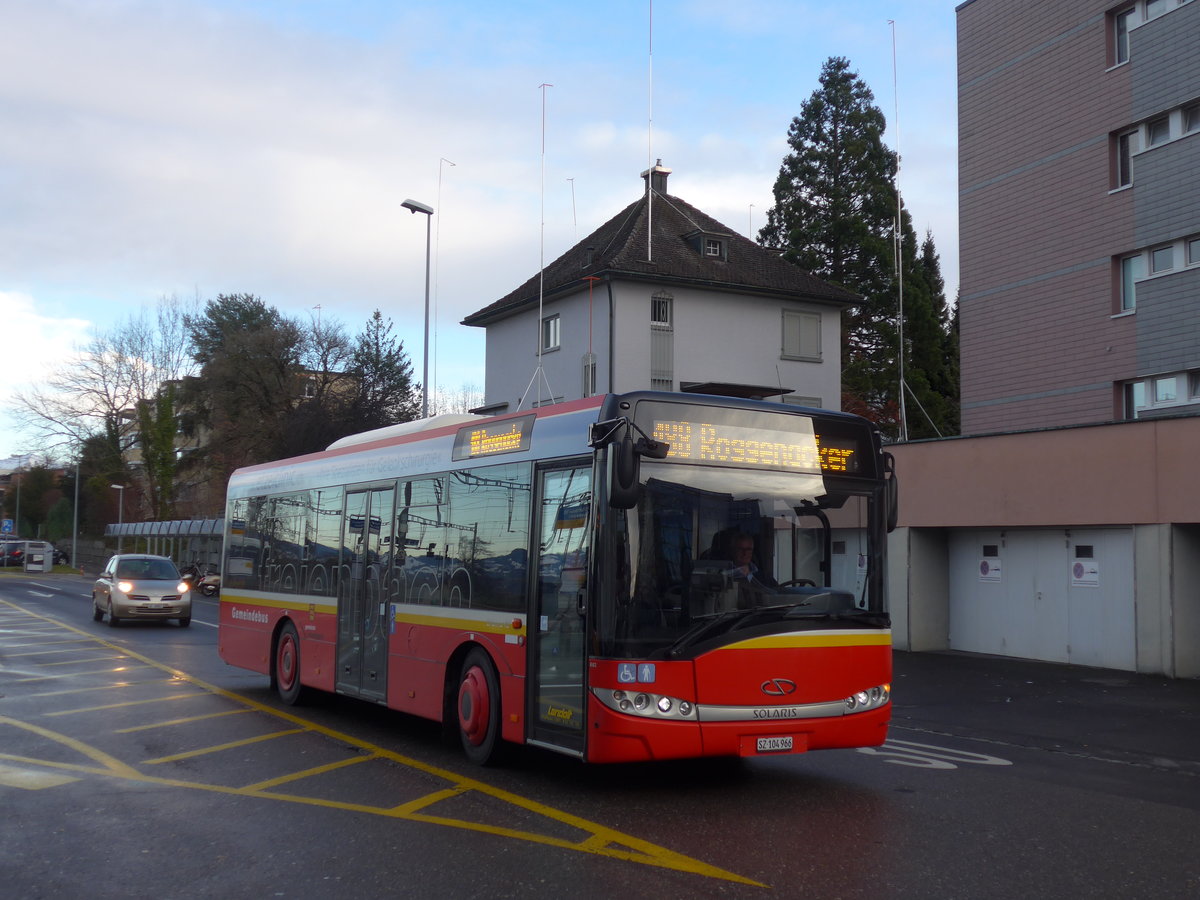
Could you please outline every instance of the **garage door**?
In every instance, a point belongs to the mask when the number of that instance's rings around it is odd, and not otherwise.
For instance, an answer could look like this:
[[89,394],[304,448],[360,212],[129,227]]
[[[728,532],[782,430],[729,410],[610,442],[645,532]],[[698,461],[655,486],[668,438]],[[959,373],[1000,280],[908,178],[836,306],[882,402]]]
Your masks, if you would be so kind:
[[965,530],[950,535],[950,648],[960,650],[1133,671],[1136,664],[1132,529],[1027,530]]

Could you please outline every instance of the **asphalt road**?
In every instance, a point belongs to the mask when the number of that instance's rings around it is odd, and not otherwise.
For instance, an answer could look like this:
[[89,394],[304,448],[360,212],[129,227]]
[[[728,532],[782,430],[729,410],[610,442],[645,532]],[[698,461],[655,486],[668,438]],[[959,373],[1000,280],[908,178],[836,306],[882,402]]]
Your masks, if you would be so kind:
[[114,629],[90,619],[88,582],[77,577],[0,575],[0,895],[6,898],[511,897],[1036,897],[1195,898],[1200,888],[1200,684],[1107,671],[957,655],[896,654],[893,730],[884,748],[759,759],[591,768],[539,750],[520,750],[503,768],[473,769],[435,725],[357,702],[328,696],[301,708],[282,708],[261,676],[226,667],[216,655],[216,601],[199,600],[189,629],[165,623],[131,623]]

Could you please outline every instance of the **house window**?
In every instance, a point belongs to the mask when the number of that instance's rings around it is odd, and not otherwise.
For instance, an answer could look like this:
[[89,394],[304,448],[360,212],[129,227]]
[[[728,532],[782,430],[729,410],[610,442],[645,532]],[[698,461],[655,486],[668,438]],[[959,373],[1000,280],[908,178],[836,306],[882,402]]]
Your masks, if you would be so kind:
[[1185,133],[1191,132],[1200,129],[1200,102],[1183,108],[1183,129]]
[[789,404],[812,408],[822,408],[822,401],[820,397],[808,396],[803,396],[792,394],[782,396],[781,401],[785,404]]
[[722,258],[724,254],[723,251],[723,243],[719,239],[711,238],[706,238],[704,244],[705,256],[712,258]]
[[1154,146],[1166,142],[1170,137],[1170,120],[1168,116],[1163,116],[1147,123],[1148,146]]
[[670,293],[664,291],[653,294],[651,300],[650,364],[651,389],[656,390],[670,391],[674,389],[673,341],[673,299]]
[[1132,184],[1131,159],[1136,143],[1137,131],[1129,131],[1117,136],[1116,187],[1125,187]]
[[596,379],[597,357],[595,353],[589,352],[583,355],[582,366],[582,397],[590,397],[595,395],[596,391]]
[[1136,308],[1136,282],[1145,276],[1145,267],[1144,260],[1141,254],[1124,257],[1120,261],[1120,311],[1128,311]]
[[1154,400],[1156,404],[1175,402],[1178,398],[1177,387],[1177,380],[1175,376],[1163,377],[1154,379]]
[[1192,238],[1187,241],[1188,264],[1193,265],[1200,264],[1200,238]]
[[1162,15],[1167,11],[1167,0],[1147,0],[1146,5],[1146,20],[1152,19]]
[[1114,58],[1115,64],[1122,64],[1129,61],[1129,32],[1135,21],[1136,7],[1131,7],[1114,14]]
[[1173,260],[1174,252],[1174,248],[1172,244],[1167,246],[1158,248],[1151,251],[1151,272],[1156,274],[1168,271],[1174,268]]
[[542,334],[541,351],[557,350],[560,346],[560,315],[547,316],[542,321]]
[[793,310],[784,310],[782,317],[782,343],[781,354],[782,358],[816,361],[821,361],[821,319],[820,314]]
[[1094,545],[1084,545],[1080,544],[1075,546],[1075,559],[1094,559]]
[[672,296],[665,294],[655,294],[651,300],[651,326],[659,328],[672,328]]
[[1137,419],[1139,410],[1146,407],[1145,396],[1145,383],[1141,381],[1124,384],[1124,418],[1129,419]]

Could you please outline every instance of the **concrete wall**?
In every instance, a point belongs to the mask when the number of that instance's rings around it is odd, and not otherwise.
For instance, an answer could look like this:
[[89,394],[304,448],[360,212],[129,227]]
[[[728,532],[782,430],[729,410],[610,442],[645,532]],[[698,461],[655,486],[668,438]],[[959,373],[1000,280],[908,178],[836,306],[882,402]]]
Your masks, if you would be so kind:
[[950,647],[950,536],[966,529],[1066,529],[1088,527],[1133,527],[1133,595],[1128,600],[1134,616],[1135,670],[1177,677],[1200,677],[1200,479],[1196,473],[1195,448],[1200,445],[1200,416],[914,443],[889,447],[897,459],[900,511],[898,528],[890,537],[888,583],[895,645],[915,652],[943,650]]

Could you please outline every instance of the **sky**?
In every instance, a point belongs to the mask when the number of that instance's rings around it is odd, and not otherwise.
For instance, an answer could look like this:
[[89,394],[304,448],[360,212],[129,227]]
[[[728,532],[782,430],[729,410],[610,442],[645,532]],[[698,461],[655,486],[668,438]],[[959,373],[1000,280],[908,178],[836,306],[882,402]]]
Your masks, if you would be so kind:
[[[932,231],[951,301],[958,284],[955,0],[737,0],[607,0],[603,3],[471,0],[0,0],[0,360],[8,395],[43,384],[90,340],[172,296],[204,302],[221,294],[250,292],[291,317],[335,316],[355,335],[376,308],[392,320],[419,376],[424,332],[426,218],[400,206],[408,198],[435,208],[428,237],[431,257],[430,389],[483,388],[484,331],[459,325],[462,318],[506,294],[642,194],[641,172],[659,159],[672,171],[668,190],[744,235],[764,225],[791,121],[816,88],[824,60],[841,55],[870,87],[889,124],[884,140],[901,154],[900,189],[918,235]],[[0,459],[40,453],[0,399]]]

